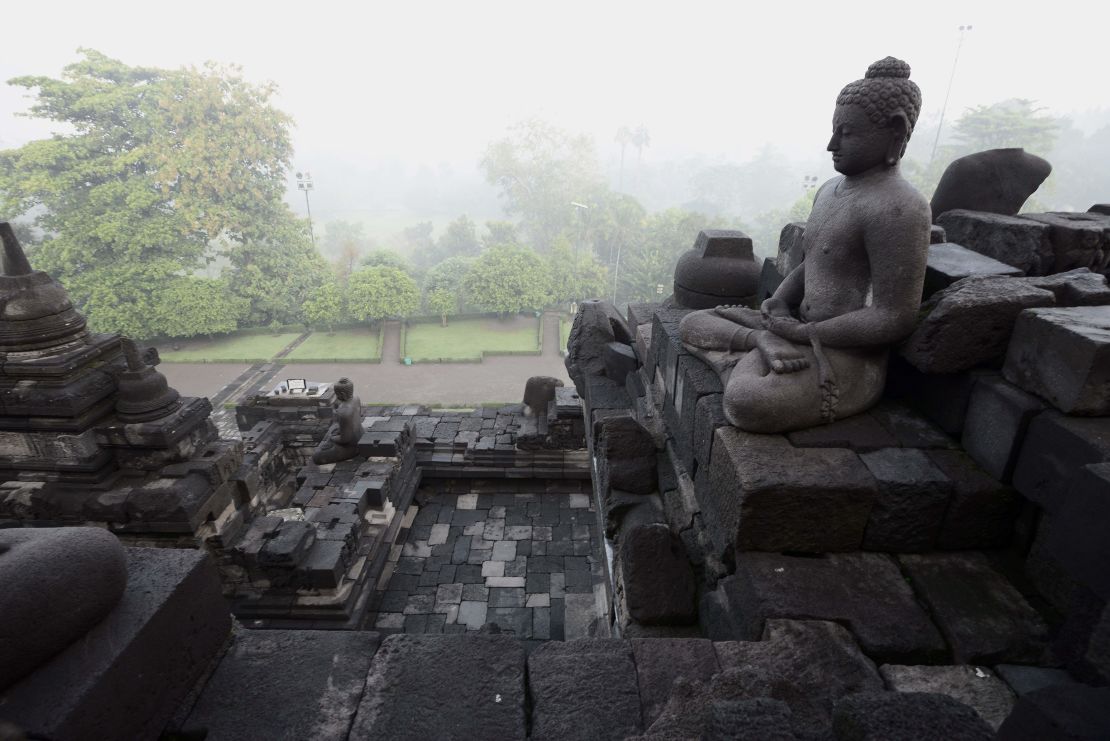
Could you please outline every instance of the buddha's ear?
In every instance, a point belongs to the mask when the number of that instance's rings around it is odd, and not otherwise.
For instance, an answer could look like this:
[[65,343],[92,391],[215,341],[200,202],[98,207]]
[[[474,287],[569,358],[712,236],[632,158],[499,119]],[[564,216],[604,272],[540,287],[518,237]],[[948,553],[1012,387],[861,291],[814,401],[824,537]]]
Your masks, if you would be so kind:
[[886,155],[886,162],[888,166],[892,166],[898,162],[905,151],[909,139],[910,131],[908,119],[904,112],[898,111],[890,115],[889,124],[892,134]]

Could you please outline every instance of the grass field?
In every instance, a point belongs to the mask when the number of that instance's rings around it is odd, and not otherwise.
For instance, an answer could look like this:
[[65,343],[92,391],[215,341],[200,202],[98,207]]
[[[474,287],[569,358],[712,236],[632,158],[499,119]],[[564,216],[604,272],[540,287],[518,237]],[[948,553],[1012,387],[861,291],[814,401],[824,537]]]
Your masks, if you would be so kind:
[[192,340],[181,342],[181,350],[176,350],[159,348],[161,359],[166,362],[256,362],[269,360],[277,353],[300,336],[299,333],[283,333],[275,335],[266,333],[223,337],[209,340]]
[[378,330],[367,328],[337,330],[334,334],[318,331],[312,334],[285,357],[286,361],[372,360],[380,358],[380,348],[378,344]]
[[405,354],[415,360],[426,359],[480,359],[483,352],[525,352],[537,350],[536,338],[538,318],[517,317],[510,320],[484,319],[451,320],[448,327],[441,327],[438,323],[416,324],[410,325],[407,330]]

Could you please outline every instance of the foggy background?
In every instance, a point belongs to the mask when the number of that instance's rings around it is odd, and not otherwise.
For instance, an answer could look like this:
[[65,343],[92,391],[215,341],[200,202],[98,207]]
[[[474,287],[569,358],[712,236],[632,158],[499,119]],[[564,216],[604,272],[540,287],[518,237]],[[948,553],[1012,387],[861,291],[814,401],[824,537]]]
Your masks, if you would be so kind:
[[[80,47],[91,47],[128,64],[172,67],[215,61],[241,65],[247,80],[278,84],[276,106],[294,118],[294,168],[313,173],[312,210],[318,235],[332,219],[361,222],[378,243],[418,220],[432,220],[438,232],[461,212],[478,222],[502,217],[496,188],[486,182],[477,165],[486,147],[515,123],[535,117],[572,132],[589,134],[612,188],[617,188],[620,148],[614,137],[620,126],[647,128],[649,144],[627,150],[623,187],[649,210],[687,204],[699,198],[691,181],[703,167],[769,157],[787,171],[770,197],[732,215],[750,219],[757,209],[790,205],[786,196],[802,194],[802,177],[833,175],[825,149],[835,95],[844,84],[861,76],[870,62],[889,54],[908,60],[925,99],[915,147],[930,149],[956,52],[959,25],[973,25],[963,44],[945,119],[949,125],[967,108],[1014,98],[1031,99],[1050,116],[1067,118],[1087,136],[1110,123],[1110,91],[1105,85],[1106,5],[1086,3],[1038,3],[1032,11],[1013,3],[791,3],[782,5],[696,2],[648,7],[641,3],[560,2],[402,3],[244,3],[203,1],[173,5],[144,2],[22,3],[8,6],[0,79],[29,74],[58,76]],[[50,133],[49,123],[16,116],[27,107],[23,89],[0,86],[0,148],[12,148]],[[1052,207],[1081,209],[1110,194],[1093,192]],[[303,217],[305,204],[291,179],[288,203]],[[1089,167],[1107,170],[1107,162],[1090,161]]]

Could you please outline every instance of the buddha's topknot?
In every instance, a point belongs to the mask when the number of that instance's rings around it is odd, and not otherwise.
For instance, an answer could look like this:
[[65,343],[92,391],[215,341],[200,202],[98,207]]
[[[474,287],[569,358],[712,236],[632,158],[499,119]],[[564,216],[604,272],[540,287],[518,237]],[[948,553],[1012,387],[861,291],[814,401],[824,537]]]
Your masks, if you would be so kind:
[[845,86],[838,96],[837,105],[854,104],[863,107],[869,118],[876,123],[885,123],[891,115],[900,110],[906,115],[911,132],[915,126],[921,107],[921,92],[917,85],[910,80],[910,66],[904,61],[889,56],[870,65],[864,79],[855,81]]

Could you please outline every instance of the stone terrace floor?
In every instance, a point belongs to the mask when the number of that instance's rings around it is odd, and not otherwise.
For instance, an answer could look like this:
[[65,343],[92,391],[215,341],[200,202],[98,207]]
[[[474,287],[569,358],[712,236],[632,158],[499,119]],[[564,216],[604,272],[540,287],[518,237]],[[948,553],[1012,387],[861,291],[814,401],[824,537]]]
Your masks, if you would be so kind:
[[604,593],[601,565],[602,542],[598,533],[596,511],[591,501],[589,480],[507,480],[492,481],[426,480],[417,492],[378,585],[365,626],[384,633],[458,633],[478,631],[484,624],[495,623],[504,631],[525,639],[560,640],[608,635],[607,629],[598,627]]

